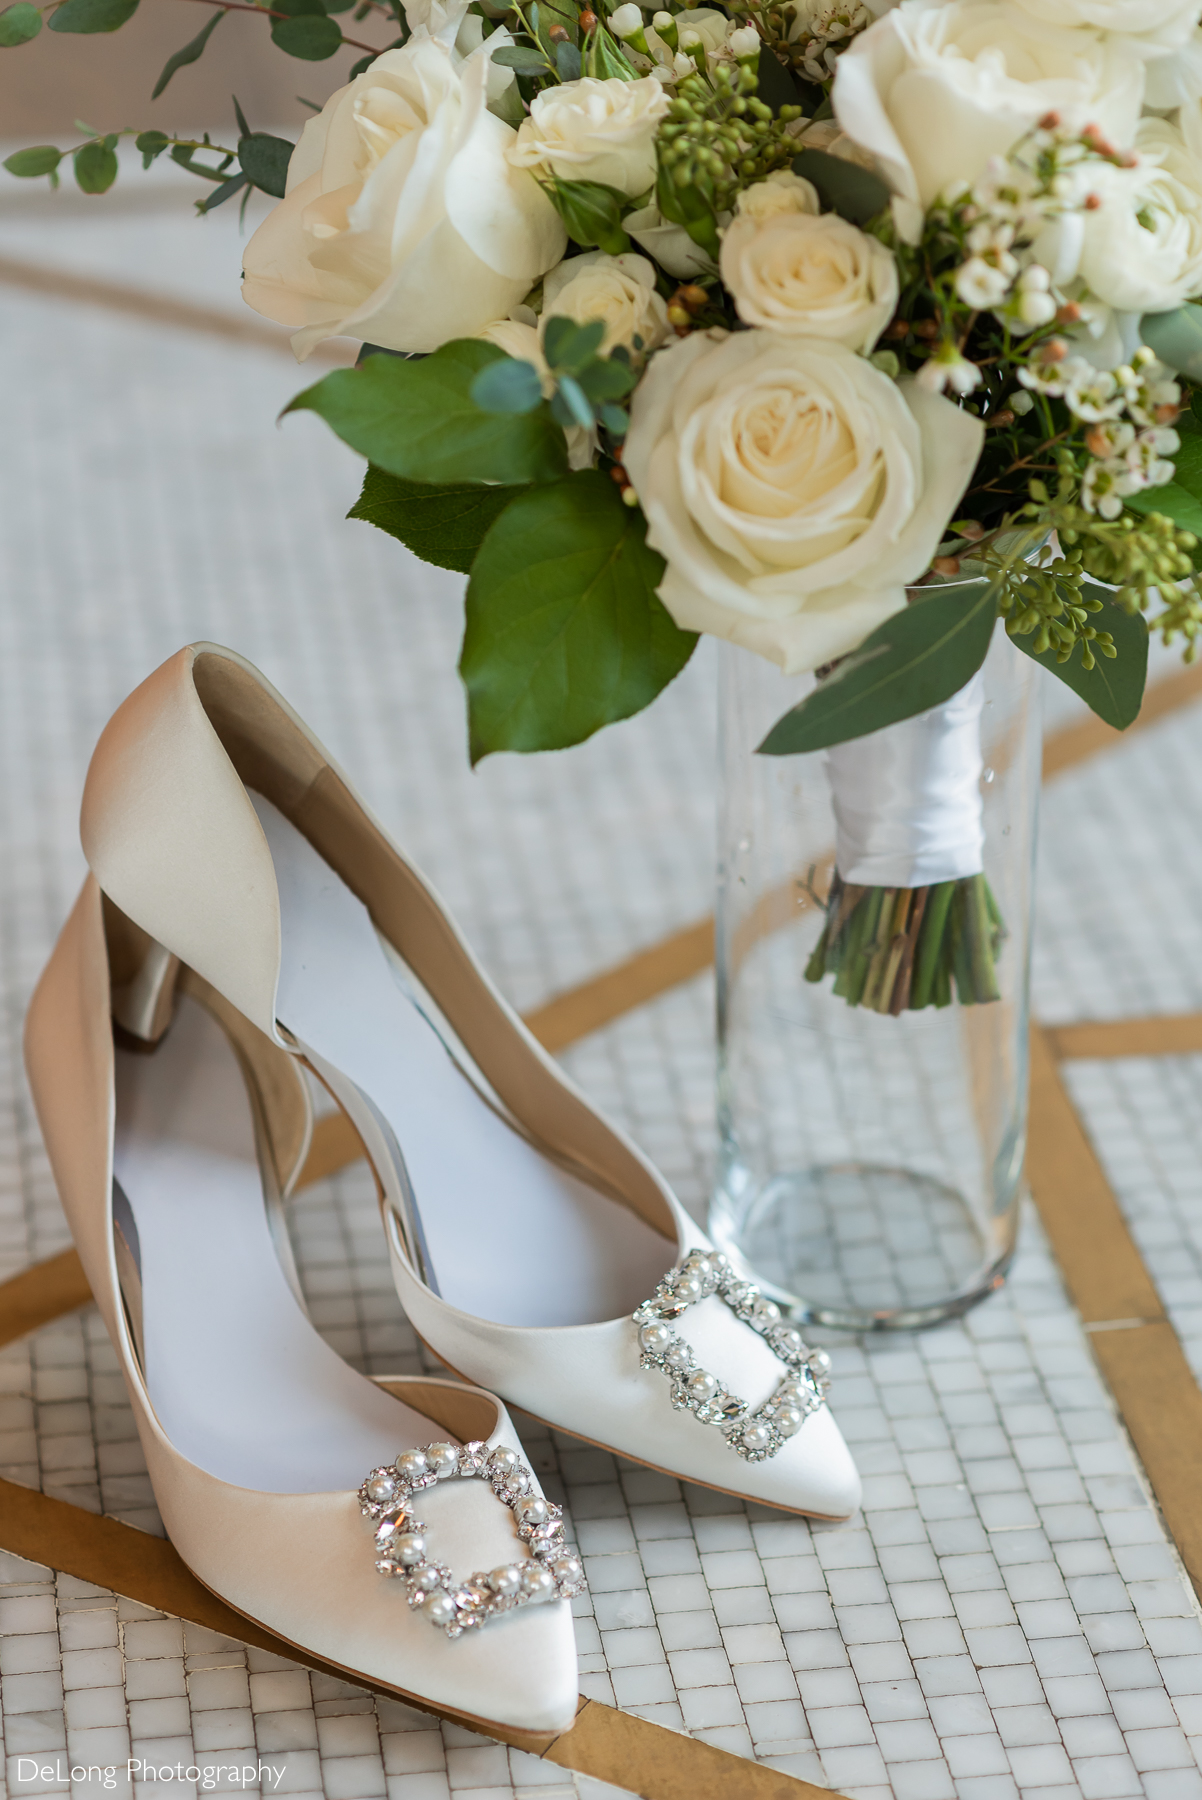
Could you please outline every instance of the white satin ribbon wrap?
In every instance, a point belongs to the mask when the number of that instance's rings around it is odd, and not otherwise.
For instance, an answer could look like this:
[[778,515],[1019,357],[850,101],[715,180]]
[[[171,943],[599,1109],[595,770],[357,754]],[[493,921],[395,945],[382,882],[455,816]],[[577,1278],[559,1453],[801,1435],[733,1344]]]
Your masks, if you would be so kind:
[[831,748],[826,753],[836,825],[836,866],[844,883],[882,887],[921,887],[982,872],[983,836],[981,781],[980,717],[984,698],[983,674],[979,671],[965,687],[942,705],[881,730]]

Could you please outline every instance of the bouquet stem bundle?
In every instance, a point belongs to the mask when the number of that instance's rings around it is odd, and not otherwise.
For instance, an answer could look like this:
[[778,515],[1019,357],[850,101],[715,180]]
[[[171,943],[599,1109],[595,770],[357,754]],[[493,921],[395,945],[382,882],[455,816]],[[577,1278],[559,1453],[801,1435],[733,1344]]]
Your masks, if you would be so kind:
[[827,923],[805,969],[805,979],[816,984],[829,974],[835,975],[833,992],[852,1005],[897,1017],[903,1011],[950,1005],[954,995],[962,1005],[984,1003],[1000,997],[995,963],[1007,931],[984,873],[916,888],[884,888],[845,883],[835,874],[827,902]]

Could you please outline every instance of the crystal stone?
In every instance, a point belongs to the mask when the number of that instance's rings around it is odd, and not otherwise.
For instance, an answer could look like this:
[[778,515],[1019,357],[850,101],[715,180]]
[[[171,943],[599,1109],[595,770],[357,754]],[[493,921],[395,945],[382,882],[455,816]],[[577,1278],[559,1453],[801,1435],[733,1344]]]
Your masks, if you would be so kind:
[[461,1447],[459,1453],[459,1467],[461,1475],[473,1475],[479,1473],[483,1467],[487,1456],[487,1447],[483,1442],[473,1441]]
[[452,1596],[457,1611],[479,1611],[486,1607],[491,1599],[491,1590],[481,1582],[469,1581],[456,1589]]
[[728,1394],[717,1395],[714,1403],[721,1413],[723,1417],[729,1420],[739,1417],[745,1409],[744,1404],[738,1397]]
[[773,1337],[773,1342],[780,1353],[785,1356],[796,1357],[801,1355],[805,1348],[804,1340],[796,1330],[786,1326],[776,1331]]
[[390,1557],[386,1556],[377,1559],[375,1566],[377,1571],[381,1576],[392,1577],[402,1574],[401,1565]]

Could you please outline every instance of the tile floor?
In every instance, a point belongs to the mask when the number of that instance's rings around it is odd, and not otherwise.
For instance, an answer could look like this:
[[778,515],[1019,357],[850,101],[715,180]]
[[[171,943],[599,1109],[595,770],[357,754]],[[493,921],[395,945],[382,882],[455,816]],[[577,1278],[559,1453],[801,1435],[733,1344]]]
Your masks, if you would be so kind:
[[[277,680],[432,873],[508,993],[526,1007],[707,910],[712,836],[712,660],[703,654],[649,714],[565,756],[466,766],[455,664],[459,586],[343,516],[355,493],[355,462],[311,417],[272,422],[304,378],[283,358],[0,288],[0,510],[0,1274],[56,1251],[67,1239],[20,1071],[19,1028],[28,993],[82,874],[75,815],[90,745],[115,703],[180,643],[205,635],[237,644]],[[552,1489],[561,1486],[592,1585],[577,1618],[586,1692],[863,1800],[1202,1800],[1202,1637],[1199,1615],[1032,1218],[1009,1286],[961,1323],[914,1338],[837,1345],[833,1403],[865,1475],[864,1512],[846,1526],[809,1526],[667,1480],[531,1426],[524,1440]],[[0,1556],[0,1699],[11,1793],[103,1793],[106,1767],[138,1760],[138,1797],[218,1790],[397,1800],[599,1800],[605,1788],[37,1567]],[[1062,1019],[1202,1007],[1200,708],[1059,779],[1046,794],[1036,985],[1041,1016]],[[0,1473],[157,1531],[159,1525],[118,1375],[94,1314],[84,1312],[0,1354]],[[1079,1066],[1073,1085],[1175,1321],[1202,1369],[1198,1059]],[[689,1206],[703,1206],[713,1149],[710,981],[701,977],[567,1053],[575,1077],[657,1157]],[[0,251],[236,305],[233,219],[195,223],[167,185],[133,196],[115,208],[0,189]],[[315,1321],[338,1350],[367,1371],[419,1369],[420,1355],[387,1279],[373,1198],[361,1171],[350,1171],[293,1204],[298,1260]]]

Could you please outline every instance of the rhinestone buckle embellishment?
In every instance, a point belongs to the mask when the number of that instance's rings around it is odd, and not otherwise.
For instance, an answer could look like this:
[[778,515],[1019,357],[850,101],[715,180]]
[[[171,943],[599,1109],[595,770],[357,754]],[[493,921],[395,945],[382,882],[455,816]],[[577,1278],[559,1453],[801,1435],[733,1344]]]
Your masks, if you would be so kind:
[[[452,1639],[517,1607],[573,1596],[586,1587],[582,1563],[564,1544],[562,1509],[534,1493],[532,1473],[513,1449],[474,1442],[461,1446],[441,1442],[399,1453],[394,1465],[373,1469],[357,1493],[362,1514],[375,1523],[376,1568],[380,1575],[405,1581],[409,1604]],[[529,1547],[529,1557],[458,1582],[450,1569],[427,1555],[425,1524],[416,1516],[415,1495],[443,1480],[480,1477],[515,1515],[518,1535]]]
[[[691,1411],[700,1422],[715,1426],[738,1455],[751,1463],[772,1458],[822,1404],[829,1385],[830,1358],[824,1351],[809,1348],[796,1330],[783,1320],[779,1308],[752,1283],[737,1276],[725,1255],[694,1250],[658,1284],[654,1295],[634,1311],[643,1368],[660,1370],[670,1381],[673,1407]],[[788,1371],[769,1398],[754,1410],[699,1365],[692,1347],[666,1324],[700,1301],[714,1295],[722,1299],[735,1314],[763,1337]]]

